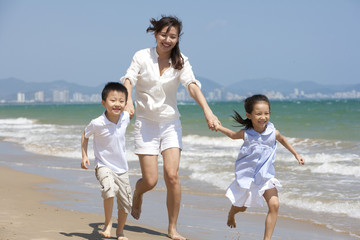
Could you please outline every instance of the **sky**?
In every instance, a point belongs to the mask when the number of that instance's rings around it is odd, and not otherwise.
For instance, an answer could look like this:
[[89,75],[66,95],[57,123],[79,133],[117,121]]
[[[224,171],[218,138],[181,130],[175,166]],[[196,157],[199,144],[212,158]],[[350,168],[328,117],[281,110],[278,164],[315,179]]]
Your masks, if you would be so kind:
[[135,52],[141,49],[156,46],[154,35],[145,31],[151,18],[159,18],[163,15],[176,15],[183,23],[183,34],[180,40],[180,48],[183,54],[188,57],[196,76],[209,79],[224,86],[243,80],[265,78],[275,78],[297,82],[304,81],[313,81],[324,85],[345,84],[360,84],[360,0],[354,0],[216,0],[183,0],[179,1],[147,0],[108,0],[104,1],[86,0],[0,0],[0,79],[14,77],[29,82],[48,82],[60,80],[91,86],[97,86],[109,81],[118,81],[125,73]]

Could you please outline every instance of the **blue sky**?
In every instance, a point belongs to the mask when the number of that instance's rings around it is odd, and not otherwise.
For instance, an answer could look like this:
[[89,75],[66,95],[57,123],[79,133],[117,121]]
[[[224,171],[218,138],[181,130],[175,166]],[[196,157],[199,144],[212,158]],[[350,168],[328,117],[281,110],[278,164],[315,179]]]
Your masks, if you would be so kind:
[[190,59],[195,75],[213,80],[225,86],[240,80],[271,77],[293,81],[313,81],[324,84],[351,84],[360,83],[360,0],[266,0],[262,1],[252,0],[215,1],[207,0],[157,1],[73,0],[52,1],[44,0],[0,0],[0,78],[15,77],[28,82],[47,82],[57,80],[64,80],[85,85],[95,86],[110,81],[116,81],[124,74],[130,63],[133,55],[139,49],[156,46],[153,35],[145,32],[151,17],[158,18],[163,14],[178,16],[183,22],[183,33],[180,44],[181,51]]

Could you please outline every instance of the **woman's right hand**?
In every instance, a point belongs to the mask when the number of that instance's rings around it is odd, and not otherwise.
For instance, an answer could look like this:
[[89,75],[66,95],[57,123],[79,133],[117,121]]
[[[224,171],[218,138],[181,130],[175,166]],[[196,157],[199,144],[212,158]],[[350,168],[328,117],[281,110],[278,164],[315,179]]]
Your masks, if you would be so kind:
[[134,117],[135,111],[134,107],[133,102],[132,100],[128,100],[124,110],[128,112],[130,116],[130,120],[131,119]]

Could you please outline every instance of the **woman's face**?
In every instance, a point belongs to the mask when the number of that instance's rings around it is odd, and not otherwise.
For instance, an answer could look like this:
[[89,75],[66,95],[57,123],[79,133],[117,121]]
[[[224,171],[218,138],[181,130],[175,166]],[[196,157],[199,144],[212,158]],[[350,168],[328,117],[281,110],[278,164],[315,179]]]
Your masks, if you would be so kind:
[[160,32],[155,33],[155,37],[157,42],[157,50],[159,54],[162,53],[169,53],[169,55],[171,51],[177,43],[179,39],[179,34],[177,28],[171,26],[168,32],[168,28],[170,27],[165,26]]

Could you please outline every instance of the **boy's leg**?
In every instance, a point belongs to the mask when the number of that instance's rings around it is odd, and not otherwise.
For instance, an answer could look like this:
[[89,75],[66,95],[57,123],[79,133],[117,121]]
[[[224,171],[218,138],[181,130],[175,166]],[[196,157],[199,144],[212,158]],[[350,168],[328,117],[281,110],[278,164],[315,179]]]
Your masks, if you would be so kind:
[[277,190],[276,188],[272,188],[265,191],[264,195],[263,195],[268,205],[268,213],[266,218],[265,225],[264,240],[270,240],[272,236],[276,223],[278,214],[279,206],[279,202]]
[[158,156],[156,155],[138,155],[142,172],[142,178],[138,180],[136,184],[135,189],[133,196],[133,200],[131,214],[137,221],[140,218],[142,202],[142,198],[144,193],[152,189],[156,186],[158,178],[158,169],[157,160]]
[[103,236],[107,238],[111,237],[112,221],[113,202],[113,200],[114,198],[113,197],[111,198],[104,199],[104,205],[105,221],[103,230],[99,233]]
[[247,208],[248,207],[239,207],[232,205],[230,211],[229,209],[227,224],[230,228],[236,228],[236,225],[235,214],[239,212],[245,212]]
[[128,214],[126,213],[124,209],[120,209],[122,210],[118,210],[118,225],[116,233],[117,239],[118,240],[127,240],[129,239],[124,236],[124,232],[123,232],[127,217]]

